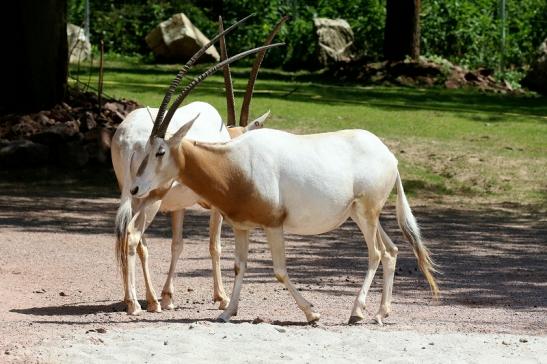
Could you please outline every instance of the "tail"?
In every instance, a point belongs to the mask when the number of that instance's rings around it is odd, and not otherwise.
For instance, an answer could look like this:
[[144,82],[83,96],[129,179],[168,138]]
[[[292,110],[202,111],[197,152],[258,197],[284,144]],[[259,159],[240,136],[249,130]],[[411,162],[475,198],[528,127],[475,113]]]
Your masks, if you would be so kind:
[[428,250],[422,242],[418,225],[415,218],[412,213],[409,204],[405,195],[400,176],[398,171],[396,180],[397,190],[397,204],[396,211],[398,224],[404,235],[411,245],[418,262],[419,267],[429,284],[434,298],[438,298],[440,292],[434,277],[433,273],[438,271],[435,268],[436,266],[431,257]]
[[128,227],[132,217],[132,202],[130,197],[127,197],[122,194],[122,199],[116,215],[115,225],[116,239],[116,256],[118,264],[124,279],[124,283],[127,273],[128,238]]

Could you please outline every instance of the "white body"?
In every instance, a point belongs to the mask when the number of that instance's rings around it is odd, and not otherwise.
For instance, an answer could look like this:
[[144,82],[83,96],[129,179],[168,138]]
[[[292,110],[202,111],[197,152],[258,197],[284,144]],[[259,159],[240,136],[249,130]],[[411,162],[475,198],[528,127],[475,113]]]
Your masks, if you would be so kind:
[[389,194],[397,176],[397,160],[384,144],[374,135],[366,131],[357,130],[301,136],[271,129],[263,129],[234,140],[232,151],[227,157],[246,167],[245,172],[246,176],[254,181],[260,194],[269,199],[274,206],[289,211],[283,225],[284,231],[304,235],[314,235],[330,231],[341,225],[351,214],[351,206],[354,200],[367,194],[382,195]]
[[[183,249],[182,228],[184,209],[198,203],[201,198],[186,186],[177,182],[164,187],[168,189],[166,193],[143,199],[132,197],[129,191],[138,167],[145,156],[146,147],[158,109],[141,108],[131,112],[119,126],[112,140],[112,160],[115,172],[122,194],[116,223],[119,230],[117,248],[119,254],[125,254],[118,259],[127,261],[122,263],[125,294],[125,300],[128,305],[128,314],[139,314],[140,306],[136,298],[134,264],[135,251],[127,250],[121,244],[127,244],[127,239],[137,239],[138,243],[137,251],[141,259],[145,280],[148,311],[158,312],[162,309],[174,309],[172,297],[174,291],[173,280],[176,263]],[[162,303],[160,308],[148,271],[148,248],[142,235],[153,219],[158,210],[172,213],[172,225],[173,233],[171,266],[162,293]],[[190,133],[193,139],[205,142],[224,142],[231,139],[218,111],[209,104],[202,102],[193,102],[177,110],[167,131],[167,135],[172,134],[198,114]],[[224,308],[229,303],[222,284],[219,259],[221,250],[220,243],[220,230],[222,218],[218,211],[212,209],[210,227],[210,250],[212,258],[214,285],[214,299],[221,302],[220,308]]]
[[[203,198],[220,210],[233,227],[236,242],[235,263],[236,277],[230,303],[219,319],[226,322],[237,312],[239,297],[246,268],[249,231],[257,226],[264,229],[271,250],[275,276],[291,293],[309,321],[318,320],[319,316],[291,283],[286,270],[284,240],[284,231],[309,235],[323,233],[336,228],[350,217],[356,222],[364,236],[368,250],[369,266],[365,280],[354,303],[350,323],[361,320],[367,294],[380,261],[384,269],[384,286],[381,305],[375,319],[380,323],[389,314],[396,259],[398,250],[379,224],[379,215],[393,187],[397,188],[397,219],[405,236],[412,246],[420,268],[426,277],[434,294],[439,293],[432,273],[434,269],[427,250],[421,240],[418,227],[405,195],[397,167],[397,160],[384,144],[374,135],[364,130],[349,130],[330,133],[300,136],[280,131],[266,129],[246,134],[228,143],[220,144],[199,144],[185,138],[188,128],[183,128],[167,142],[157,138],[152,142],[147,165],[136,175],[134,186],[143,197],[153,189],[175,178],[179,178]],[[163,158],[153,158],[155,151],[167,148],[170,152]]]

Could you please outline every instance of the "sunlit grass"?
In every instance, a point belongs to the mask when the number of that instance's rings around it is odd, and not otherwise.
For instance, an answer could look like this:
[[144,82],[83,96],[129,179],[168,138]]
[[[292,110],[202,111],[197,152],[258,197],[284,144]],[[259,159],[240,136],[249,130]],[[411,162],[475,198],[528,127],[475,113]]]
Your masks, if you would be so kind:
[[[509,202],[546,206],[547,138],[547,99],[528,95],[509,96],[470,90],[419,89],[395,87],[369,87],[339,83],[334,80],[327,82],[320,75],[303,72],[296,74],[272,70],[261,70],[255,90],[251,114],[256,117],[268,110],[273,111],[268,126],[300,133],[310,133],[352,128],[367,129],[382,138],[392,149],[400,161],[402,174],[411,193],[419,197],[465,202],[470,200],[488,203]],[[133,99],[152,107],[159,107],[165,90],[178,70],[174,65],[141,65],[136,62],[116,61],[106,62],[104,92],[111,96]],[[186,102],[197,100],[209,102],[224,116],[226,108],[221,73],[210,77],[191,94]],[[233,68],[237,105],[240,105],[246,83],[248,68]],[[80,81],[87,82],[87,70],[81,70]],[[96,69],[92,69],[91,86],[96,85]],[[205,67],[201,66],[191,74],[195,75]]]

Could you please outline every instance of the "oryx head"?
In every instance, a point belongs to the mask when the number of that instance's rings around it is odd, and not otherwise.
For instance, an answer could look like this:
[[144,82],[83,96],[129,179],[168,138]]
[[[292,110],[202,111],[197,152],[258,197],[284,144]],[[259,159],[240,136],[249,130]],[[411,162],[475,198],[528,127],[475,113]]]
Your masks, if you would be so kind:
[[[170,186],[177,177],[178,170],[174,152],[195,122],[199,119],[200,115],[190,116],[191,120],[184,124],[170,139],[166,140],[165,135],[169,124],[175,112],[187,95],[200,83],[207,77],[221,68],[225,68],[225,80],[227,86],[229,78],[230,87],[226,86],[228,103],[229,125],[230,123],[230,93],[233,112],[233,90],[231,86],[231,79],[228,65],[233,62],[251,54],[258,53],[251,75],[247,89],[250,93],[247,101],[243,103],[242,108],[241,120],[245,119],[243,126],[246,126],[252,92],[260,64],[267,49],[284,44],[282,43],[271,44],[275,34],[286,20],[286,17],[280,21],[264,45],[238,54],[227,59],[224,39],[224,35],[229,32],[252,15],[250,15],[224,30],[220,21],[220,32],[207,44],[197,52],[193,56],[183,67],[171,84],[165,95],[156,117],[150,137],[145,147],[144,158],[138,167],[134,181],[130,191],[133,195],[139,198],[144,198],[153,190]],[[178,85],[190,68],[203,53],[220,38],[223,60],[192,80],[188,85],[183,88],[180,94],[165,113],[170,100]],[[258,119],[262,124],[268,114]]]

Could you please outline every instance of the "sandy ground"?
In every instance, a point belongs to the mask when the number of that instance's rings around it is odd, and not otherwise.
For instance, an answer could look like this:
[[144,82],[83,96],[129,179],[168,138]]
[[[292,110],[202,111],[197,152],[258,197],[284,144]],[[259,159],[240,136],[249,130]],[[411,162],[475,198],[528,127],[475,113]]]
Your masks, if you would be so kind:
[[79,335],[68,343],[60,340],[48,344],[55,349],[47,351],[44,360],[63,363],[84,362],[119,363],[124,362],[129,363],[158,362],[165,363],[186,361],[192,362],[270,363],[292,361],[303,363],[367,362],[402,363],[443,363],[452,362],[503,363],[543,363],[547,361],[547,337],[526,337],[510,335],[453,333],[447,334],[418,334],[408,331],[382,331],[361,327],[348,327],[333,329],[284,327],[267,324],[222,324],[205,322],[194,324],[169,324],[162,327],[133,329],[129,331],[114,331],[103,334],[90,333],[86,335]]
[[[367,320],[355,327],[346,326],[354,298],[363,280],[367,262],[363,239],[356,226],[350,222],[333,232],[314,237],[288,236],[287,254],[289,274],[304,296],[314,304],[322,316],[319,328],[310,328],[288,293],[273,277],[270,255],[261,232],[254,233],[239,312],[232,324],[223,325],[212,322],[220,312],[212,302],[212,284],[207,235],[208,214],[201,210],[188,210],[185,221],[185,249],[178,267],[175,299],[179,306],[176,310],[131,317],[123,313],[121,280],[116,268],[113,250],[113,219],[117,206],[116,192],[83,186],[51,190],[4,186],[0,194],[0,362],[53,362],[102,361],[167,362],[181,359],[251,361],[260,358],[265,362],[293,360],[300,362],[344,360],[403,362],[484,362],[488,360],[546,362],[547,310],[547,223],[520,206],[484,206],[449,208],[432,205],[414,207],[429,247],[444,271],[438,279],[444,296],[437,304],[431,301],[426,283],[418,271],[409,246],[402,238],[396,226],[393,208],[387,208],[382,218],[384,226],[400,249],[392,313],[382,328]],[[159,216],[149,232],[152,276],[156,290],[160,293],[169,265],[170,225],[166,216]],[[226,225],[223,230],[223,276],[226,289],[230,293],[233,280],[233,236]],[[379,269],[367,303],[367,312],[371,318],[378,308],[382,275]],[[144,300],[144,288],[139,274],[139,294]],[[251,324],[257,317],[266,322],[258,325]]]

